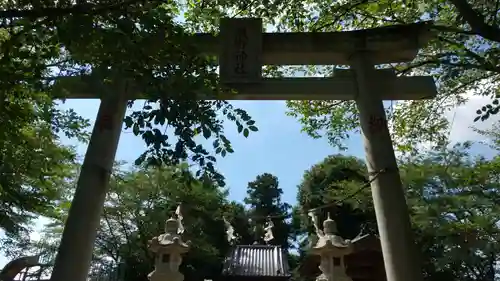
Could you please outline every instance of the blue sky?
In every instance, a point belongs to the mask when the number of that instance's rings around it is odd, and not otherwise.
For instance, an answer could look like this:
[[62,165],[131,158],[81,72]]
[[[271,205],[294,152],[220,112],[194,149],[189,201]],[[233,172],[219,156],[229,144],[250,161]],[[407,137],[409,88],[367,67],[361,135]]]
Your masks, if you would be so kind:
[[[227,185],[230,189],[230,199],[241,201],[245,196],[247,182],[254,180],[257,175],[267,172],[277,176],[280,181],[280,186],[284,191],[284,201],[294,204],[296,195],[296,187],[300,182],[304,171],[331,154],[338,153],[325,139],[313,139],[302,133],[300,124],[293,118],[285,115],[286,110],[285,101],[234,101],[233,105],[246,110],[255,120],[259,130],[246,138],[237,133],[237,128],[228,120],[226,124],[226,136],[231,140],[235,153],[229,154],[223,158],[219,156],[216,167],[225,175]],[[133,135],[130,131],[123,130],[117,153],[117,160],[124,160],[128,162],[133,162],[145,148],[142,139]],[[99,104],[99,100],[69,100],[61,107],[66,108],[73,108],[77,113],[93,122],[95,118]],[[363,157],[361,138],[357,134],[348,143],[349,149],[348,153],[359,157]],[[79,144],[77,148],[80,155],[84,155],[87,146]],[[211,141],[207,143],[207,147],[211,147]],[[139,100],[136,105],[143,105]],[[70,141],[71,144],[77,144]]]
[[[339,153],[337,149],[329,145],[326,139],[314,139],[301,132],[301,125],[295,118],[286,116],[286,106],[284,101],[233,101],[232,104],[236,107],[244,109],[252,116],[259,128],[259,132],[252,132],[248,138],[238,133],[235,125],[230,121],[225,122],[225,134],[232,143],[235,153],[229,154],[225,157],[218,157],[216,167],[226,178],[226,183],[230,193],[229,198],[241,202],[246,195],[247,183],[262,173],[270,173],[278,177],[283,193],[283,200],[290,204],[295,204],[297,188],[305,171],[329,155]],[[466,106],[459,107],[448,116],[453,122],[453,128],[450,137],[454,141],[479,140],[477,135],[469,128],[472,124],[475,104],[484,104],[483,98],[478,100],[474,96]],[[117,153],[116,159],[132,162],[146,149],[142,139],[133,135],[132,131],[123,129]],[[79,114],[93,123],[99,106],[100,100],[67,100],[61,108],[72,108]],[[364,153],[362,140],[359,134],[354,134],[345,144],[348,150],[341,153],[355,156],[364,159]],[[485,146],[474,146],[472,152],[476,154],[486,154],[490,152]],[[86,145],[77,145],[78,154],[83,156],[86,150]],[[481,128],[489,128],[493,120],[489,122],[474,124]],[[202,139],[201,143],[210,148],[213,142]],[[137,110],[144,103],[138,100],[133,107]]]
[[[247,183],[255,179],[257,175],[264,173],[270,173],[278,177],[280,185],[284,192],[283,201],[293,205],[296,201],[296,189],[302,178],[304,171],[309,169],[313,165],[321,161],[328,155],[338,153],[325,139],[313,139],[301,132],[301,125],[293,118],[285,115],[286,110],[285,101],[236,101],[232,105],[246,110],[254,119],[260,131],[252,133],[246,138],[237,132],[236,126],[228,121],[225,129],[226,137],[231,140],[234,151],[233,155],[229,153],[225,158],[219,157],[216,166],[219,171],[226,177],[226,182],[230,192],[230,200],[242,201],[246,194]],[[146,149],[142,139],[133,135],[131,131],[122,130],[116,159],[132,162]],[[67,109],[72,108],[81,116],[90,120],[93,125],[101,101],[95,100],[83,99],[81,100],[68,100],[60,106]],[[347,144],[350,148],[348,153],[359,157],[363,157],[361,138],[356,135]],[[86,151],[87,146],[67,139],[62,142],[69,145],[76,145],[77,153],[83,157]],[[46,221],[40,219],[36,224],[35,229],[41,230]],[[0,253],[0,269],[9,261]],[[144,103],[136,101],[137,108]],[[32,238],[36,239],[38,235],[34,234]],[[210,140],[206,145],[212,145]]]
[[[280,187],[284,190],[283,200],[293,205],[296,201],[296,191],[304,172],[327,156],[340,152],[328,144],[325,139],[313,139],[301,132],[301,124],[293,118],[285,115],[286,110],[285,101],[238,101],[232,103],[237,107],[245,109],[255,120],[259,130],[246,138],[238,134],[235,125],[228,122],[226,126],[226,135],[232,142],[235,153],[218,159],[217,167],[224,175],[230,191],[230,199],[240,201],[245,197],[247,183],[255,179],[257,175],[267,172],[276,175],[280,181]],[[468,104],[457,108],[454,112],[449,114],[449,118],[454,120],[451,138],[455,141],[478,140],[478,136],[469,127],[474,116],[474,109],[486,102],[484,97],[472,97]],[[122,133],[116,159],[133,162],[145,148],[143,141],[125,129]],[[100,100],[69,100],[60,107],[65,108],[72,108],[83,117],[90,119],[92,125],[95,120]],[[359,135],[353,135],[346,145],[349,149],[344,153],[364,158],[363,144]],[[77,145],[77,151],[79,155],[84,156],[87,146],[73,141],[65,140],[65,144]],[[487,122],[475,124],[482,128],[490,127],[493,120]],[[483,147],[476,147],[474,152],[483,154],[489,152]],[[8,260],[0,254],[0,267],[4,266]],[[35,228],[39,230],[43,227],[44,221],[38,221]],[[143,104],[137,101],[138,106]]]

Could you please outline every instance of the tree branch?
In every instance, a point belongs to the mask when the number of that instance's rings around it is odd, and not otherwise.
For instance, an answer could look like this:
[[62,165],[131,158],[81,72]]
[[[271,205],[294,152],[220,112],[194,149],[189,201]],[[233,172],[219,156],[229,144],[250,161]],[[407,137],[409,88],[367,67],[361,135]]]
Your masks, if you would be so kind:
[[91,4],[77,4],[70,7],[63,8],[61,7],[46,8],[34,9],[29,9],[25,10],[13,9],[4,10],[0,11],[0,18],[4,19],[21,18],[27,18],[56,17],[65,16],[71,14],[98,14],[104,12],[125,8],[129,5],[140,2],[140,0],[129,0],[117,4],[105,5],[106,6]]
[[465,0],[449,0],[455,7],[459,13],[465,20],[471,26],[472,30],[478,33],[483,37],[489,40],[499,42],[500,44],[500,28],[495,27],[486,23],[484,16],[483,16],[473,9],[471,5]]
[[[324,29],[334,25],[339,22],[342,18],[344,16],[353,10],[360,6],[364,4],[369,3],[370,0],[361,0],[356,3],[352,4],[345,4],[340,6],[336,8],[331,11],[333,15],[334,14],[340,12],[341,12],[333,21],[326,23],[320,26],[315,26],[314,24],[311,30],[313,32],[323,31]],[[340,11],[343,10],[342,12]]]
[[451,26],[444,25],[438,24],[434,24],[430,26],[431,31],[432,30],[437,30],[435,31],[445,32],[456,33],[461,34],[474,36],[475,35],[481,36],[482,35],[474,31],[465,30],[463,29]]
[[111,244],[114,249],[116,252],[116,254],[112,254],[114,253],[110,250],[108,250],[109,254],[111,255],[115,262],[118,262],[118,259],[120,250],[119,248],[121,244],[121,240],[117,237],[113,231],[113,227],[110,221],[105,208],[103,211],[103,216],[112,239],[115,242],[111,243]]

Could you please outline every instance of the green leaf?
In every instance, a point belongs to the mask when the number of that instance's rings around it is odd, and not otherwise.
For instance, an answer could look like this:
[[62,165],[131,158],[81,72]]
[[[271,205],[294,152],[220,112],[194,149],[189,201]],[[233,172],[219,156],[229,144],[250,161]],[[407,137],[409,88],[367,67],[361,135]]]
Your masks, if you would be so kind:
[[249,131],[246,127],[243,131],[243,133],[244,137],[248,137],[249,135]]
[[138,124],[136,122],[133,126],[133,134],[137,136],[138,136],[140,132],[140,128]]
[[132,127],[134,122],[133,123],[133,119],[129,116],[126,116],[124,119],[124,123],[126,127],[126,128],[130,128]]
[[203,127],[202,129],[203,135],[205,139],[209,139],[211,136],[211,132],[207,127]]
[[223,135],[220,135],[221,140],[222,140],[225,145],[227,145],[231,142]]
[[481,117],[481,121],[485,121],[486,120],[490,117],[490,113],[488,112],[487,112]]
[[145,155],[144,153],[140,155],[134,162],[135,165],[138,166],[142,164],[146,158],[146,153]]
[[248,129],[254,132],[258,131],[258,128],[255,126],[249,126]]

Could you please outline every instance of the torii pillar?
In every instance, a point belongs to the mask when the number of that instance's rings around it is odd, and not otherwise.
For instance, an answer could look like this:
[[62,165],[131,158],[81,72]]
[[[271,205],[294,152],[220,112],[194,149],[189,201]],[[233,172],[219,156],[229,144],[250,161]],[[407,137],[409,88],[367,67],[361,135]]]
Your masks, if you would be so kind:
[[[77,182],[77,186],[63,231],[61,242],[56,256],[55,265],[50,280],[56,281],[86,281],[91,263],[93,253],[93,249],[107,191],[122,128],[123,121],[126,110],[130,89],[126,83],[120,83],[120,85],[114,84],[109,85],[101,84],[97,87],[90,85],[93,89],[100,88],[93,93],[101,93],[102,97],[94,126]],[[100,98],[99,94],[95,98]]]
[[[387,27],[360,31],[313,33],[262,33],[262,19],[222,19],[220,36],[208,34],[195,34],[192,41],[204,54],[219,55],[221,82],[229,88],[235,89],[237,94],[222,92],[215,98],[227,100],[355,100],[358,108],[366,155],[368,170],[372,175],[378,174],[371,183],[373,197],[387,277],[387,281],[422,281],[420,263],[416,257],[407,208],[386,119],[382,100],[405,100],[431,98],[436,95],[436,88],[432,77],[396,77],[393,70],[374,70],[374,65],[409,61],[414,58],[419,48],[427,43],[430,34],[427,23]],[[127,100],[145,98],[141,92],[142,86],[111,79],[116,84],[107,86],[99,74],[61,79],[56,86],[58,98],[101,98],[101,103],[64,230],[51,279],[53,281],[85,281],[88,275],[95,238],[106,194],[110,174],[118,143]],[[261,65],[333,65],[351,65],[352,70],[338,71],[334,77],[322,78],[261,78]],[[199,95],[198,99],[212,98]]]

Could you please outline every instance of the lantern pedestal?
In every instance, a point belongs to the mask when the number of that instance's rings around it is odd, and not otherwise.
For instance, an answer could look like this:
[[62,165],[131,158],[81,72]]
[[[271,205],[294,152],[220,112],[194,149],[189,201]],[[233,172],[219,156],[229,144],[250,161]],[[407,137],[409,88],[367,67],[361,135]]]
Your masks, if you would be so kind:
[[150,242],[150,249],[155,255],[155,270],[148,275],[148,279],[151,281],[183,281],[184,275],[179,271],[179,267],[182,263],[182,254],[186,253],[189,249],[189,245],[183,242],[181,237],[178,233],[179,226],[179,222],[172,218],[166,221],[165,233],[153,238]]
[[323,232],[318,232],[318,240],[311,250],[312,254],[321,256],[321,262],[319,268],[322,273],[315,279],[318,281],[352,281],[352,279],[347,275],[344,261],[344,257],[352,253],[353,251],[353,246],[351,240],[345,240],[337,234],[337,230],[336,223],[329,216],[323,223]]

